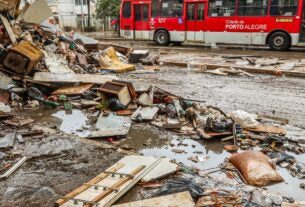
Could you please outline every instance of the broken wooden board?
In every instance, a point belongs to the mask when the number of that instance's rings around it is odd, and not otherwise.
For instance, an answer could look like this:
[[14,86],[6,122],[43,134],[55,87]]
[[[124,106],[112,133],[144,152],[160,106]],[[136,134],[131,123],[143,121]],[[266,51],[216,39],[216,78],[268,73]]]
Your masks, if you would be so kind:
[[93,131],[89,136],[90,138],[103,137],[123,136],[127,135],[130,129],[131,125],[131,121],[130,117],[126,116],[118,116],[112,113],[108,114],[110,115],[105,116],[105,114],[101,113],[98,119],[95,128],[96,126],[96,131]]
[[158,180],[176,172],[178,172],[177,171],[179,167],[177,164],[171,162],[170,159],[166,158],[161,158],[161,160],[159,164],[152,170],[146,175],[143,177],[141,181],[144,182],[149,182]]
[[[55,202],[57,206],[66,207],[83,207],[85,203],[87,207],[88,206],[92,206],[107,207],[112,205],[116,201],[123,195],[150,171],[157,166],[160,160],[153,157],[139,156],[131,155],[133,156],[127,156],[125,157],[109,168],[103,173],[99,174],[99,175],[75,190],[68,194],[64,197]],[[128,176],[133,175],[135,176]]]
[[260,124],[258,125],[254,128],[249,128],[245,129],[245,130],[253,132],[268,133],[284,135],[286,134],[286,130],[284,128],[280,127],[267,125]]
[[15,118],[14,118],[11,120],[7,120],[3,121],[4,124],[18,127],[27,125],[32,123],[36,121],[30,118],[25,118],[21,119],[17,117]]
[[110,81],[114,79],[119,79],[115,76],[109,75],[103,75],[83,74],[54,74],[46,72],[36,72],[34,75],[34,80],[36,81],[54,83],[88,83],[99,84],[103,84],[108,81]]
[[78,95],[82,94],[90,89],[93,85],[94,84],[80,84],[82,85],[74,86],[60,88],[53,92],[52,91],[52,95]]
[[9,22],[4,16],[0,15],[0,18],[10,38],[10,39],[14,46],[18,45],[17,44],[17,40],[12,28]]
[[169,195],[152,198],[133,202],[115,205],[111,206],[114,207],[195,207],[195,204],[189,192],[185,191],[186,192],[182,192]]
[[137,121],[149,121],[154,119],[157,114],[159,110],[159,108],[154,106],[152,107],[142,107],[140,106],[133,114],[131,117],[132,120]]

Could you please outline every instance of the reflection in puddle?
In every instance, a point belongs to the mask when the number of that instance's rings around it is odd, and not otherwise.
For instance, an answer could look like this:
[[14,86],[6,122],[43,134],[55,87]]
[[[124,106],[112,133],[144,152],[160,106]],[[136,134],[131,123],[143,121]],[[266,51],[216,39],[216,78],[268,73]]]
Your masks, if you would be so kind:
[[72,110],[72,112],[71,113],[67,113],[64,111],[59,111],[54,114],[51,115],[61,120],[61,123],[59,127],[60,130],[68,134],[73,134],[81,137],[85,137],[89,135],[90,134],[89,127],[86,122],[87,121],[87,117],[84,115],[82,111],[78,110]]
[[[143,125],[139,127],[133,127],[127,140],[122,143],[125,144],[137,150],[144,155],[149,156],[161,157],[163,156],[184,164],[184,165],[204,170],[219,166],[219,165],[225,161],[223,160],[231,155],[222,149],[225,144],[231,144],[230,142],[224,143],[219,140],[195,140],[185,137],[181,137],[171,133]],[[277,166],[277,170],[285,180],[285,182],[268,186],[267,188],[274,192],[277,192],[285,196],[293,198],[297,200],[304,200],[304,196],[305,190],[299,188],[300,183],[305,183],[305,179],[299,179],[292,177],[288,170]],[[206,158],[204,161],[196,163],[188,159],[193,155],[197,155]],[[291,154],[300,161],[304,163],[305,161],[305,154],[299,155]],[[176,149],[185,151],[187,153],[176,153],[171,150]]]

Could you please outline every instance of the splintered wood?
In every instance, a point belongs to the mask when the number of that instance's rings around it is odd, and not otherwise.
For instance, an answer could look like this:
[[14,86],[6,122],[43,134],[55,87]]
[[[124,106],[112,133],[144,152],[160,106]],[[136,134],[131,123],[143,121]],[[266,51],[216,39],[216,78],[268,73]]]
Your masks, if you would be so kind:
[[158,165],[161,159],[157,159],[153,157],[135,156],[126,156],[104,172],[100,174],[88,182],[76,189],[57,201],[56,202],[56,206],[67,207],[91,207],[96,206],[103,207],[110,206],[119,198],[154,168]]

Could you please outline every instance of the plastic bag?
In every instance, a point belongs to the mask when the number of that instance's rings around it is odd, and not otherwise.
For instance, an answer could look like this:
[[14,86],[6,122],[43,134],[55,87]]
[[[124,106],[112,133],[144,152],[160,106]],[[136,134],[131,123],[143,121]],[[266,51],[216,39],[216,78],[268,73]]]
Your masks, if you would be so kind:
[[172,194],[180,192],[189,191],[191,195],[194,199],[196,199],[200,196],[204,195],[203,193],[204,191],[199,185],[193,182],[193,180],[185,178],[178,178],[180,179],[173,180],[169,180],[161,187],[159,191],[157,191],[156,196],[160,196]]
[[251,128],[257,126],[259,124],[256,120],[257,116],[255,114],[251,114],[241,110],[236,110],[238,111],[233,111],[230,116],[235,122],[235,123],[239,125],[243,128]]

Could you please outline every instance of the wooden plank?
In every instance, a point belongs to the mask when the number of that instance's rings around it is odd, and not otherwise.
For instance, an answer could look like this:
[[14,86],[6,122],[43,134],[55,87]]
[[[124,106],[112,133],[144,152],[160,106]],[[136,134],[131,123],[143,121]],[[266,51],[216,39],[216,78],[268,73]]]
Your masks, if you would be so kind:
[[[89,188],[90,188],[90,185],[83,185],[78,188],[67,194],[64,198],[57,200],[55,204],[56,206],[60,206],[67,202],[67,201],[71,199],[68,198],[74,197],[78,195],[83,192]],[[91,184],[93,185],[99,182],[104,179],[108,176],[110,175],[106,174],[103,172],[94,178],[90,180],[87,184]],[[116,172],[123,167],[124,167],[124,164],[122,163],[116,163],[115,165],[108,170],[108,172]]]
[[278,134],[285,135],[286,134],[286,130],[284,128],[275,126],[272,126],[260,124],[258,125],[254,128],[249,128],[245,129],[245,130],[253,132],[258,132],[267,133]]
[[78,95],[83,93],[89,90],[93,85],[93,84],[88,83],[90,84],[82,84],[78,86],[73,86],[60,88],[53,92],[52,91],[52,95]]
[[36,72],[34,75],[34,80],[36,81],[54,83],[88,83],[99,84],[103,84],[108,81],[110,81],[114,79],[119,79],[115,76],[109,75],[104,75],[84,74],[54,74],[46,72]]
[[18,45],[17,44],[17,40],[12,28],[9,22],[4,16],[0,15],[0,18],[10,38],[10,39],[14,46]]
[[186,192],[182,192],[174,194],[163,196],[147,199],[128,203],[120,204],[112,206],[113,207],[195,207],[195,204],[189,192],[185,191]]

